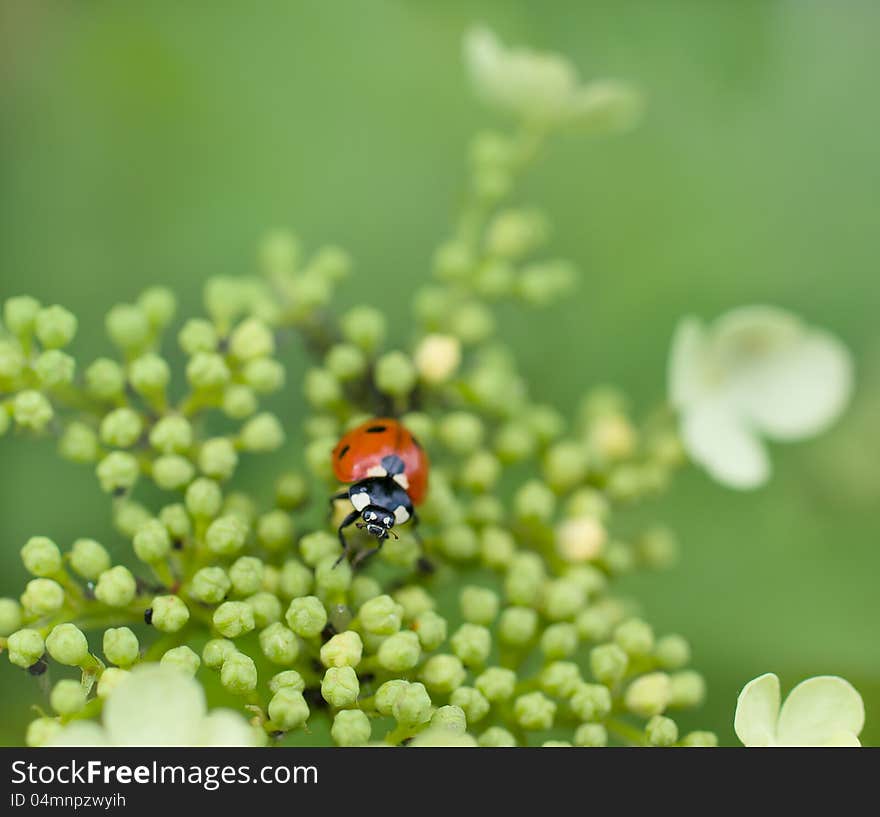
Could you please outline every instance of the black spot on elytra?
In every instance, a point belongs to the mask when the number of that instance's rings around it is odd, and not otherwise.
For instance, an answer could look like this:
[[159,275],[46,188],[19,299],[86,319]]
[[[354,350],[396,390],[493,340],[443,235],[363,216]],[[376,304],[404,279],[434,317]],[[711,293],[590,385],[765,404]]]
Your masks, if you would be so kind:
[[387,431],[387,426],[383,425],[378,425],[374,426],[371,426],[366,429],[366,433],[381,433]]
[[340,461],[344,456],[349,451],[350,447],[349,445],[345,445],[341,450],[338,455],[337,457]]

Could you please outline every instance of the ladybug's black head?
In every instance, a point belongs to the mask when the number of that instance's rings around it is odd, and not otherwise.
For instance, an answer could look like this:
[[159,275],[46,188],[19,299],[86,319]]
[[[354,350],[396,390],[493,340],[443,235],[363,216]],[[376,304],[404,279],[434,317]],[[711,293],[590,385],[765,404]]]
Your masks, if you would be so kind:
[[384,508],[374,505],[369,505],[361,512],[361,517],[363,521],[363,527],[372,535],[381,540],[387,538],[390,530],[396,521],[394,515]]

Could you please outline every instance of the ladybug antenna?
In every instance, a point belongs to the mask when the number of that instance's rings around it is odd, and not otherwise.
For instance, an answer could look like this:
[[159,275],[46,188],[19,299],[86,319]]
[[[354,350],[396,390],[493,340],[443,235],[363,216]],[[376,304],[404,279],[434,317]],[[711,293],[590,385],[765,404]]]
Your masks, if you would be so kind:
[[393,529],[389,529],[388,532],[390,534],[397,540],[399,540],[399,535]]

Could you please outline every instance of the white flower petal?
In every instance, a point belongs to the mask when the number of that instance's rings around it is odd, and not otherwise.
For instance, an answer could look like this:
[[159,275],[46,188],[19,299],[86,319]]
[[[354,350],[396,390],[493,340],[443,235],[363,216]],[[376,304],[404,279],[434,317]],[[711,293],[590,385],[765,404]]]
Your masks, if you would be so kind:
[[256,731],[244,717],[238,713],[228,709],[216,709],[204,718],[201,725],[199,745],[206,746],[259,746],[259,736]]
[[692,404],[705,394],[706,388],[705,378],[703,374],[705,363],[706,332],[701,322],[695,317],[689,316],[682,319],[677,326],[673,337],[668,368],[668,386],[670,401],[676,408],[684,408]]
[[100,725],[92,721],[81,720],[72,722],[65,726],[44,745],[54,747],[97,747],[110,745],[108,741],[107,735]]
[[199,683],[174,669],[152,664],[147,664],[138,667],[113,690],[105,703],[103,721],[111,743],[118,746],[198,746],[201,726],[206,710],[204,693]]
[[861,696],[846,680],[835,676],[820,676],[805,680],[793,689],[784,703],[780,712],[777,731],[779,743],[790,746],[813,746],[834,745],[833,741],[842,739],[848,733],[856,737],[864,726],[864,706]]
[[686,450],[693,460],[703,466],[715,480],[732,488],[743,489],[754,488],[764,483],[769,477],[770,465],[766,450],[762,442],[732,413],[730,408],[722,399],[702,401],[685,412],[681,422],[681,435]]
[[774,745],[777,719],[780,705],[780,690],[779,679],[775,674],[767,673],[747,683],[739,695],[735,714],[734,729],[741,742],[748,747],[761,747]]
[[821,746],[826,747],[861,747],[861,743],[858,737],[854,733],[848,732],[841,732],[834,735],[826,742]]

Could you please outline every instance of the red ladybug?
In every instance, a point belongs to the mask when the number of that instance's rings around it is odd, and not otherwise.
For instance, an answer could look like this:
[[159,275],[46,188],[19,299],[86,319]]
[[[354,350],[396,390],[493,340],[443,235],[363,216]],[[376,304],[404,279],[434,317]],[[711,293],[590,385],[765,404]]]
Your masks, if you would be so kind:
[[361,556],[358,561],[378,550],[395,524],[400,525],[411,519],[418,522],[413,506],[420,504],[424,498],[427,488],[429,461],[426,453],[413,435],[399,421],[389,418],[375,418],[364,423],[344,435],[332,452],[332,463],[335,476],[342,482],[352,483],[348,489],[332,497],[331,501],[348,498],[354,508],[339,525],[338,534],[344,550],[340,560],[348,553],[348,546],[343,533],[345,528],[361,519],[358,525],[379,540],[379,545]]

